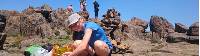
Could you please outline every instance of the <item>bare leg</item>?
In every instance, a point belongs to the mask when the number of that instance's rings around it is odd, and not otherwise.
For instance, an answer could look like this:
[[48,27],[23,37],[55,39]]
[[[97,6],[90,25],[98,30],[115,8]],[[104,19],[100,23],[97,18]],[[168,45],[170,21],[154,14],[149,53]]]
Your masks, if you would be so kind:
[[[88,49],[84,51],[80,54],[77,55],[80,56],[85,56],[92,55],[93,56],[94,54],[94,50],[89,46],[88,45]],[[73,45],[77,46],[80,45],[80,44],[82,40],[77,40],[75,41],[74,41]]]
[[96,40],[98,41],[95,41],[94,45],[94,49],[97,56],[108,56],[110,52],[110,50],[107,44],[104,42],[100,40]]

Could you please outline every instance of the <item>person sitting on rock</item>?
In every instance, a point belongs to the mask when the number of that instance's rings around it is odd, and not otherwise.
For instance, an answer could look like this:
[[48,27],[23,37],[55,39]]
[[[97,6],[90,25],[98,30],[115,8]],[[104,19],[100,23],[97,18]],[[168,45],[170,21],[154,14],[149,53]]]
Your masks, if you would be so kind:
[[95,56],[93,55],[98,56],[110,56],[111,52],[111,51],[113,48],[111,41],[108,39],[104,31],[101,26],[93,22],[87,21],[86,22],[85,18],[76,13],[73,14],[68,17],[68,20],[65,21],[67,25],[66,26],[70,28],[72,31],[76,32],[75,36],[73,36],[73,40],[75,40],[74,45],[78,46],[77,47],[73,52],[66,52],[62,55],[67,56],[65,55],[70,56]]

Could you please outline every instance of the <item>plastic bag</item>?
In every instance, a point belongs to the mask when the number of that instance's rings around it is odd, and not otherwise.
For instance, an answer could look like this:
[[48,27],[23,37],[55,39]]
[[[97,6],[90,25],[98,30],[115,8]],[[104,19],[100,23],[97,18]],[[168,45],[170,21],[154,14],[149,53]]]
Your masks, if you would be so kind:
[[33,45],[29,47],[24,51],[31,53],[30,54],[30,56],[51,56],[52,52],[47,52],[49,51],[45,49],[38,45]]

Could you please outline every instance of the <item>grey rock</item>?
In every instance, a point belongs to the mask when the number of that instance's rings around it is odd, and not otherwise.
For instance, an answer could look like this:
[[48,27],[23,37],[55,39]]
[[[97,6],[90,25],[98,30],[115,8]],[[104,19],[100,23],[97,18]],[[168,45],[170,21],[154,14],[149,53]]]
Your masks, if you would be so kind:
[[180,23],[175,23],[175,32],[184,33],[186,33],[188,29],[189,28],[184,25]]
[[196,22],[194,23],[190,26],[188,31],[187,34],[191,36],[199,36],[199,22]]

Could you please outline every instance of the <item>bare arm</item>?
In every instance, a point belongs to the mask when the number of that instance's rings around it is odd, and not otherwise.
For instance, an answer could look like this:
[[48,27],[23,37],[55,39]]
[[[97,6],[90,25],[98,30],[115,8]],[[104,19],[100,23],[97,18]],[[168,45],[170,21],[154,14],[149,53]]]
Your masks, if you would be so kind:
[[88,43],[90,39],[92,33],[92,29],[89,28],[88,30],[87,28],[83,37],[83,39],[81,43],[71,54],[73,56],[79,53],[80,53],[88,48]]

